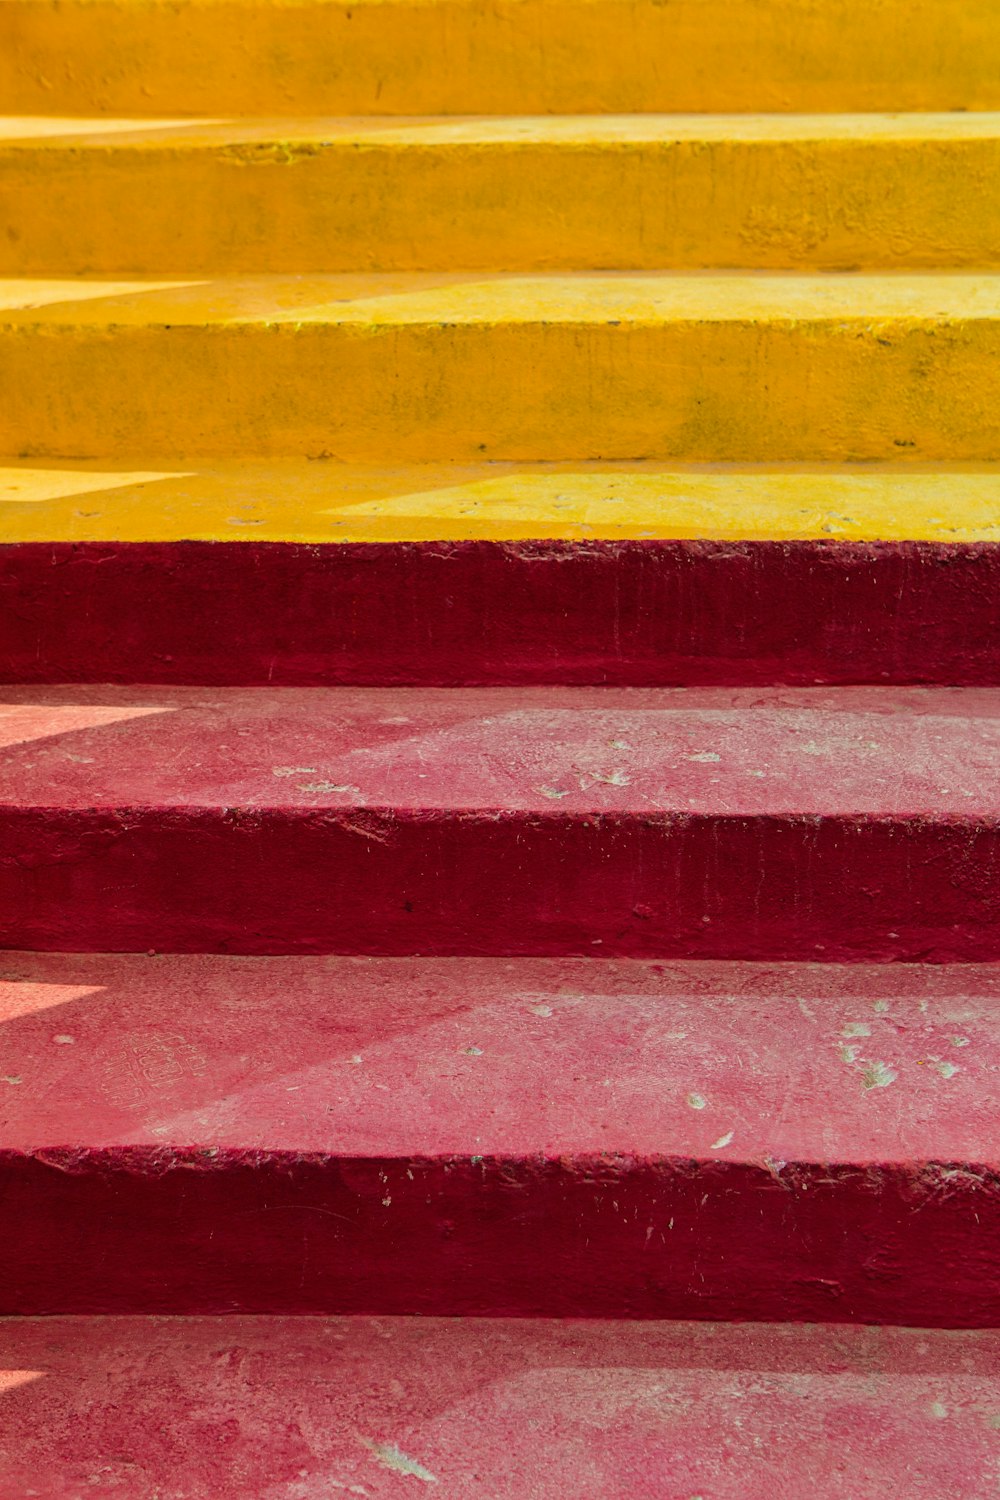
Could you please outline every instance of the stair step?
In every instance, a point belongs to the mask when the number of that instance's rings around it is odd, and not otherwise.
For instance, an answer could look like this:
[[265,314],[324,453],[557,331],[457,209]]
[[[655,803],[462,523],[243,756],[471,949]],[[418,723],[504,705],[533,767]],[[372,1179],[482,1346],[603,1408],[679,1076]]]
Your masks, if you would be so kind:
[[12,281],[2,286],[0,360],[6,396],[0,415],[0,451],[34,457],[117,457],[139,453],[218,456],[310,455],[373,461],[627,458],[738,460],[992,459],[1000,439],[1000,276],[964,274],[809,275],[680,273],[519,277],[442,275],[266,277],[200,282]]
[[0,1249],[0,1312],[347,1312],[751,1318],[996,1326],[1000,1228],[993,1080],[1000,1058],[998,967],[684,964],[565,960],[162,957],[6,953],[2,971],[3,1060],[0,1183],[6,1226]]
[[436,1484],[449,1496],[506,1500],[611,1500],[706,1496],[723,1500],[906,1498],[984,1500],[996,1490],[998,1356],[996,1334],[895,1329],[537,1320],[227,1318],[20,1319],[3,1324],[7,1387],[0,1410],[0,1474],[10,1495],[183,1495],[186,1500],[297,1500],[346,1494],[388,1499]]
[[873,5],[866,0],[673,0],[668,6],[648,0],[417,0],[333,0],[264,5],[257,0],[137,4],[132,0],[5,0],[0,7],[0,96],[11,111],[150,114],[361,113],[394,114],[563,112],[984,109],[1000,107],[1000,26],[993,0],[901,0]]
[[0,680],[252,684],[606,682],[622,684],[913,681],[1000,684],[999,466],[863,465],[822,468],[668,468],[661,464],[358,466],[298,461],[166,469],[151,460],[118,471],[96,463],[0,465]]
[[79,687],[5,689],[0,797],[0,944],[25,948],[274,952],[575,953],[707,957],[973,960],[1000,957],[996,759],[1000,742],[1000,692],[986,688],[678,689],[558,688],[402,689]]
[[898,116],[658,116],[494,119],[154,121],[0,118],[0,274],[26,275],[468,270],[860,267],[987,267],[1000,261],[1000,115],[980,113]]

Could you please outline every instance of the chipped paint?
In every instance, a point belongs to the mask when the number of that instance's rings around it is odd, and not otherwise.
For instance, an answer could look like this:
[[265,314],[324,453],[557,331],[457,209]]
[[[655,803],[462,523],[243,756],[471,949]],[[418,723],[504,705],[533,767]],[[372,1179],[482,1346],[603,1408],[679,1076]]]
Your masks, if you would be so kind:
[[428,1483],[439,1483],[438,1478],[419,1462],[405,1454],[396,1444],[379,1442],[362,1437],[363,1445],[368,1448],[383,1467],[397,1474],[418,1479]]
[[898,1079],[898,1074],[896,1070],[881,1061],[875,1061],[866,1064],[861,1076],[862,1087],[866,1090],[879,1089],[887,1087]]

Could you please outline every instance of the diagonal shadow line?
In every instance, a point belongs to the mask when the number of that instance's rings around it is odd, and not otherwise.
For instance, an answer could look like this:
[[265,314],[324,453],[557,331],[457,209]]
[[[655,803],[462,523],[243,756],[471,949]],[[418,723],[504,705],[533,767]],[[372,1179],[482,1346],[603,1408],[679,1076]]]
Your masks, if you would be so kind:
[[[190,1500],[223,1494],[234,1457],[261,1500],[306,1500],[329,1491],[394,1495],[401,1471],[385,1473],[386,1460],[407,1461],[448,1485],[488,1458],[495,1467],[474,1477],[499,1495],[559,1494],[558,1477],[576,1468],[586,1497],[617,1495],[623,1453],[630,1471],[629,1494],[662,1494],[661,1481],[682,1460],[701,1468],[708,1460],[703,1425],[711,1412],[711,1469],[716,1482],[799,1468],[842,1424],[854,1431],[864,1413],[886,1412],[876,1443],[866,1431],[858,1453],[838,1437],[837,1458],[862,1463],[859,1479],[896,1472],[905,1448],[908,1472],[933,1473],[935,1453],[952,1464],[954,1442],[983,1474],[995,1456],[994,1384],[1000,1367],[998,1335],[931,1333],[897,1329],[490,1320],[261,1318],[19,1319],[0,1324],[6,1362],[41,1377],[17,1384],[0,1398],[0,1446],[8,1484],[56,1471],[75,1480],[88,1474],[98,1496],[113,1494],[127,1477],[132,1500],[151,1500],[161,1484],[180,1485]],[[925,1419],[936,1401],[952,1421],[941,1453],[941,1425]],[[632,1466],[641,1453],[651,1467],[649,1490]],[[507,1432],[503,1453],[496,1450],[496,1433]],[[758,1433],[771,1433],[762,1454]]]

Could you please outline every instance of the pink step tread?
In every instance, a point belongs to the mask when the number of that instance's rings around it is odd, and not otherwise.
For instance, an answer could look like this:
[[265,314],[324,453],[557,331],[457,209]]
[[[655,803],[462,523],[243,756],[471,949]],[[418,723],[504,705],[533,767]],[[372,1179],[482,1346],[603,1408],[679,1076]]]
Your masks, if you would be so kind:
[[865,1329],[492,1320],[28,1318],[0,1325],[0,1488],[9,1496],[146,1500],[311,1500],[363,1495],[375,1500],[422,1494],[505,1500],[791,1500],[932,1500],[993,1498],[1000,1452],[1000,1344],[995,1333]]
[[1000,777],[1000,690],[987,688],[641,689],[224,689],[73,687],[4,689],[0,723],[0,943],[22,948],[267,952],[569,953],[763,958],[983,960],[1000,956]]
[[993,966],[866,966],[536,959],[263,958],[5,954],[0,985],[0,1312],[351,1312],[791,1319],[991,1326],[1000,1322],[1000,1202],[993,1080],[1000,1062],[1000,969]]

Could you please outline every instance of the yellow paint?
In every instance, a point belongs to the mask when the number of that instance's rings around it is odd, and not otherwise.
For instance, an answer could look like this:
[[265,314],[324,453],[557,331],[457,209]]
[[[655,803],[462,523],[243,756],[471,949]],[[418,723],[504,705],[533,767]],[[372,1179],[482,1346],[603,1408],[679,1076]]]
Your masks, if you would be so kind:
[[1000,20],[996,0],[662,0],[269,0],[4,0],[0,7],[0,100],[14,113],[238,114],[331,112],[407,114],[540,112],[905,110],[1000,107]]
[[269,271],[634,268],[983,267],[1000,264],[1000,115],[968,113],[908,116],[671,116],[519,118],[464,120],[149,121],[14,119],[0,122],[0,273],[193,274]]
[[853,540],[1000,541],[1000,465],[725,468],[642,464],[436,466],[395,468],[302,461],[253,465],[226,464],[180,471],[112,470],[81,464],[44,467],[23,462],[0,467],[0,542],[198,540],[348,542],[451,540],[702,538],[741,541],[800,539]]
[[43,283],[0,285],[0,385],[0,451],[34,457],[205,456],[329,456],[352,461],[635,459],[730,461],[993,458],[1000,450],[1000,277],[967,274],[799,276],[689,273],[675,275],[263,277],[94,295],[95,282],[82,283],[79,298]]

